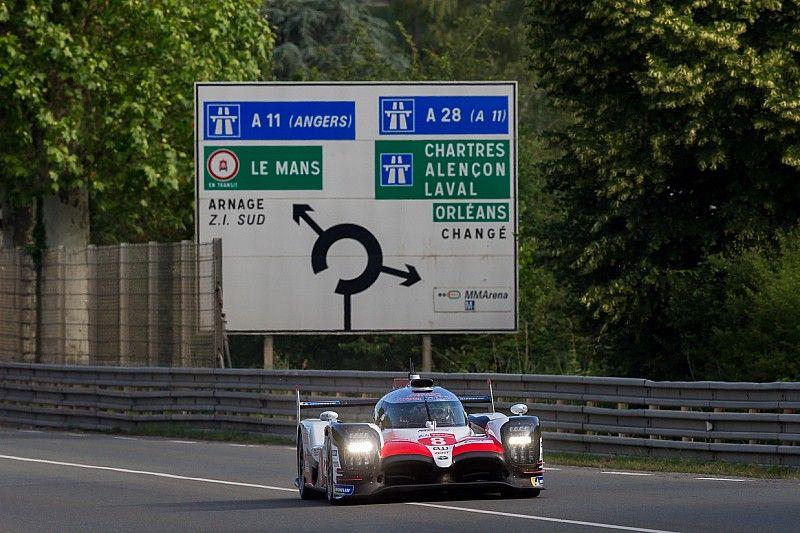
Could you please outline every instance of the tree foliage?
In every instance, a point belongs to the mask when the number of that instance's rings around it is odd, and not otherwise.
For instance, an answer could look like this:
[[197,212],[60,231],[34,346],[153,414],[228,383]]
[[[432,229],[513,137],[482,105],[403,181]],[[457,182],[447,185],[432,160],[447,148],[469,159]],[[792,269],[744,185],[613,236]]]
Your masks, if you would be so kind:
[[0,111],[4,128],[0,129],[0,184],[8,202],[16,209],[26,209],[36,197],[88,186],[91,200],[92,230],[94,242],[190,238],[192,229],[193,153],[192,145],[193,85],[195,81],[220,79],[259,80],[266,74],[272,42],[268,26],[259,14],[260,2],[227,0],[207,3],[182,0],[124,0],[109,2],[97,0],[53,1],[6,0],[0,3]]
[[399,47],[396,37],[387,21],[373,14],[359,0],[265,0],[264,11],[274,30],[276,41],[273,57],[275,76],[283,80],[331,79],[367,79],[394,78],[401,75],[408,65],[407,57]]
[[709,257],[729,257],[735,250],[768,240],[779,229],[796,224],[800,210],[800,9],[796,2],[691,0],[652,3],[629,0],[566,1],[528,0],[531,59],[553,104],[571,115],[574,123],[564,132],[550,137],[550,147],[562,155],[546,165],[547,176],[566,216],[548,230],[558,269],[596,321],[595,328],[609,339],[608,371],[626,374],[644,374],[650,377],[700,377],[713,374],[715,354],[707,352],[714,312],[723,292],[726,269],[712,268]]
[[712,333],[712,348],[729,356],[717,363],[716,373],[723,379],[770,381],[778,379],[800,381],[800,358],[797,351],[800,346],[800,228],[794,228],[789,231],[780,233],[773,245],[750,248],[741,252],[722,265],[728,273],[724,293],[725,297],[719,311],[724,320],[716,320]]

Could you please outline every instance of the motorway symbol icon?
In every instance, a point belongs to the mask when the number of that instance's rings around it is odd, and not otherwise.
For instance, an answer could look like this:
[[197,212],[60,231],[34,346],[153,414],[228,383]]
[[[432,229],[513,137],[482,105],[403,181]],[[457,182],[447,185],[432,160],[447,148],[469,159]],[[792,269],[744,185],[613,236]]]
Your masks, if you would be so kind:
[[413,154],[409,153],[385,153],[380,155],[381,159],[381,186],[413,186]]
[[206,106],[206,115],[208,119],[207,125],[206,138],[212,139],[227,138],[240,138],[240,105],[227,103],[208,103]]
[[410,98],[388,98],[380,97],[381,118],[380,133],[384,134],[391,133],[413,133],[415,129],[414,117],[415,105],[414,99]]
[[375,283],[382,272],[404,279],[401,285],[409,287],[422,279],[414,266],[407,264],[405,271],[389,267],[383,265],[383,253],[379,242],[371,232],[362,226],[350,223],[337,224],[324,231],[312,218],[308,213],[314,209],[306,204],[293,204],[293,220],[299,225],[302,218],[318,236],[312,249],[311,259],[314,275],[328,269],[327,256],[330,249],[337,241],[344,239],[351,239],[360,243],[364,248],[367,254],[367,265],[361,274],[351,279],[340,279],[334,292],[343,296],[344,302],[344,331],[352,330],[351,317],[351,297],[366,290]]

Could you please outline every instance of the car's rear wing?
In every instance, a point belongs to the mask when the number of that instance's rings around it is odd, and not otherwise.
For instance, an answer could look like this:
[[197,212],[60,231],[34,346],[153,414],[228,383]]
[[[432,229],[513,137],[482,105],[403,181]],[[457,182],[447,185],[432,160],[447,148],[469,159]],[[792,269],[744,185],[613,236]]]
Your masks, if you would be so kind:
[[463,403],[479,403],[488,404],[492,403],[492,398],[488,395],[457,395],[458,399]]
[[298,400],[299,408],[315,408],[338,407],[367,406],[373,406],[377,403],[378,399],[342,399],[340,400],[308,401],[302,401]]
[[301,401],[300,396],[300,390],[299,385],[295,385],[296,395],[296,414],[298,426],[301,420],[301,409],[313,409],[337,407],[356,407],[373,406],[377,403],[378,399],[363,398],[351,399],[336,399],[312,401]]

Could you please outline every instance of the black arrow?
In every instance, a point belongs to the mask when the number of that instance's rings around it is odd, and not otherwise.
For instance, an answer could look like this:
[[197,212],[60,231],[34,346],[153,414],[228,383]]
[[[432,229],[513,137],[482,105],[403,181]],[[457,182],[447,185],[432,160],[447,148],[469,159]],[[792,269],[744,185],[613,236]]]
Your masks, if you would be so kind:
[[306,204],[293,204],[293,220],[300,226],[300,219],[305,220],[308,225],[320,236],[323,232],[322,228],[312,219],[308,213],[310,211],[314,211],[310,205]]
[[363,272],[355,278],[347,280],[340,280],[335,290],[337,294],[355,294],[365,291],[374,283],[380,274],[383,257],[382,251],[379,243],[372,233],[362,226],[346,223],[332,226],[322,233],[315,242],[312,251],[312,270],[316,274],[328,268],[327,261],[327,255],[330,248],[337,242],[344,239],[352,239],[358,242],[364,247],[367,254],[367,264]]
[[409,287],[422,279],[413,265],[406,264],[407,271],[404,271],[383,265],[381,268],[381,272],[406,279],[400,284]]

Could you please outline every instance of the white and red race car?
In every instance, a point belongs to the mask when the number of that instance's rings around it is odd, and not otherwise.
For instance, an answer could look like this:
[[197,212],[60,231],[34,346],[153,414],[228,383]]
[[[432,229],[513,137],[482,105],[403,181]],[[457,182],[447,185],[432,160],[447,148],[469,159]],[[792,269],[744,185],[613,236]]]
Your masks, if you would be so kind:
[[[512,416],[494,412],[466,414],[463,403],[493,403],[491,396],[458,396],[426,379],[410,374],[408,385],[394,390],[378,400],[358,399],[350,400],[300,401],[298,391],[297,474],[296,485],[303,500],[324,495],[331,504],[389,492],[416,491],[424,489],[464,489],[536,497],[544,487],[541,430],[537,416],[524,416],[528,409],[523,403],[511,406]],[[373,421],[369,423],[341,422],[336,411],[323,411],[318,418],[300,420],[300,410],[306,408],[327,408],[374,405]]]

